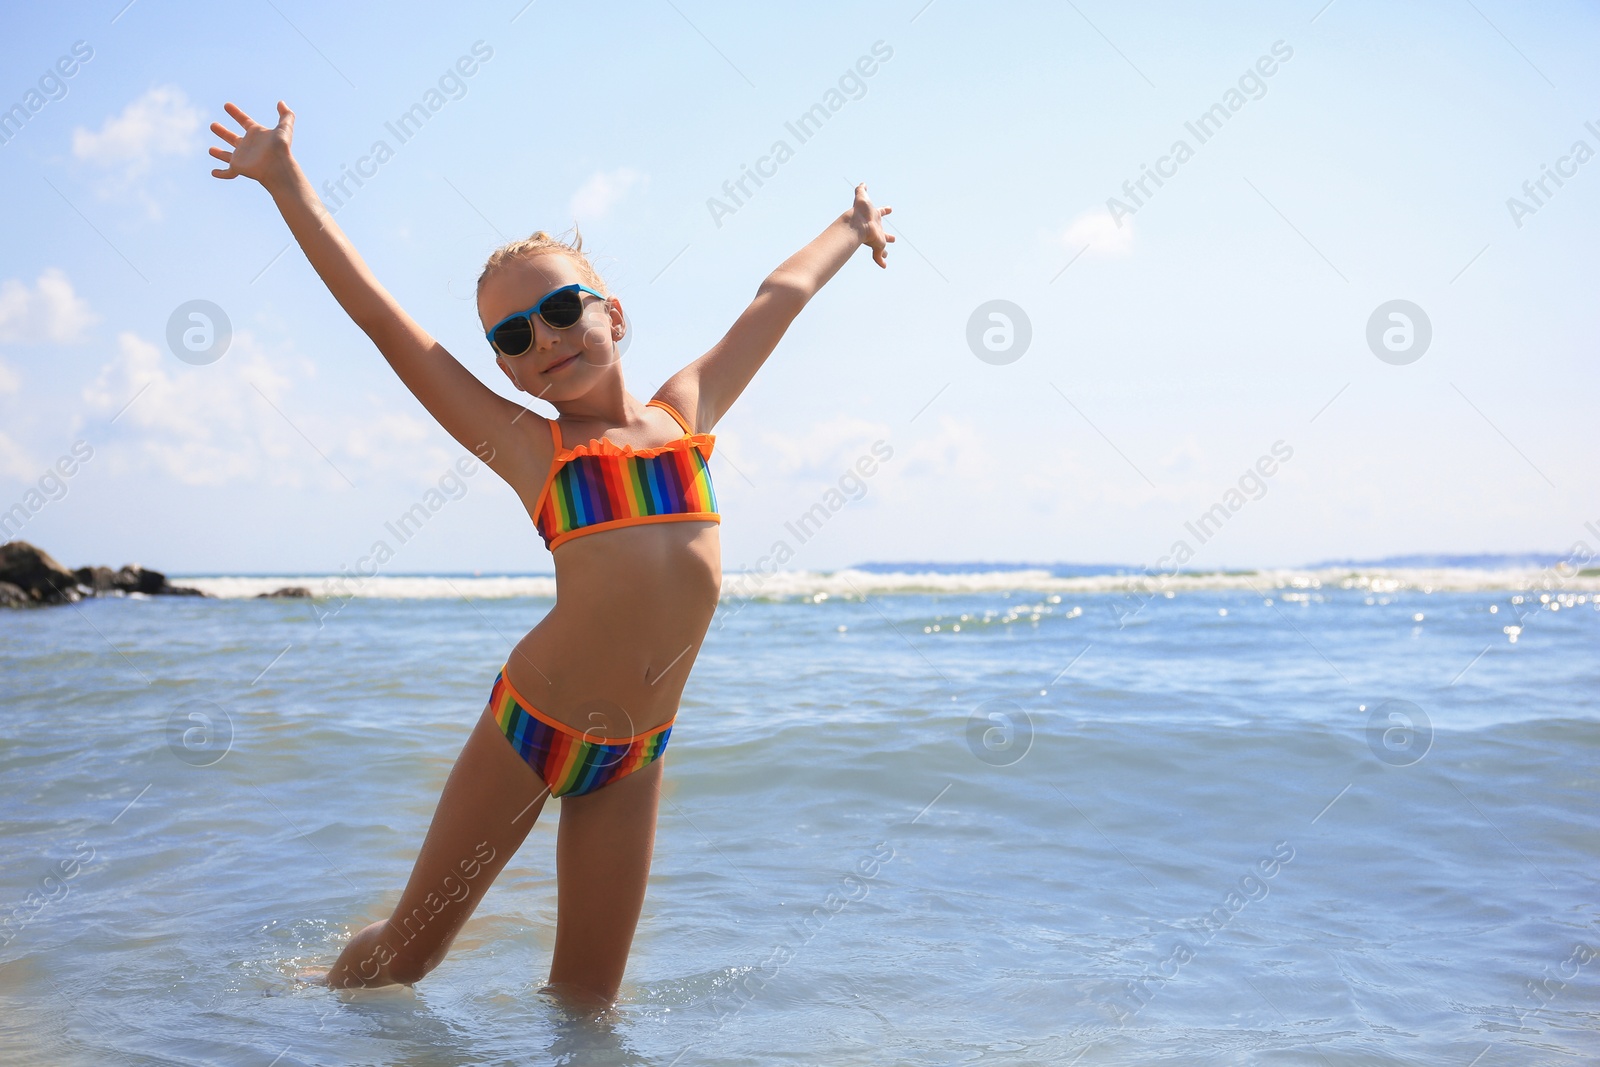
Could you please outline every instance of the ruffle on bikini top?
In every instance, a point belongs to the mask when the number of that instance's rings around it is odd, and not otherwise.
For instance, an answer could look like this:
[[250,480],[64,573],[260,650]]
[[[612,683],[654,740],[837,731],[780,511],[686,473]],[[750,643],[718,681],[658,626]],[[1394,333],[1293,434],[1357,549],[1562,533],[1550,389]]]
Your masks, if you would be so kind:
[[597,438],[574,447],[557,449],[554,456],[555,465],[561,465],[577,457],[588,456],[615,458],[647,458],[692,447],[698,448],[704,458],[709,459],[714,447],[715,435],[710,433],[690,433],[658,446],[653,446],[637,449],[630,445],[619,445],[606,438]]

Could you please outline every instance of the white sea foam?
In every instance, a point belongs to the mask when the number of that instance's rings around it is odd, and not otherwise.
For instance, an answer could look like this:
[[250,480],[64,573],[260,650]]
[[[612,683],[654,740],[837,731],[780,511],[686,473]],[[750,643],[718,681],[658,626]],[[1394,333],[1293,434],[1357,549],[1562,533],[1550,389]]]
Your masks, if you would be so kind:
[[[1136,595],[1213,591],[1349,590],[1378,593],[1412,590],[1425,592],[1526,591],[1600,592],[1600,575],[1568,576],[1553,568],[1361,568],[1275,569],[1174,575],[1107,574],[1061,577],[1044,570],[882,572],[847,569],[832,572],[796,571],[725,573],[722,599],[753,598],[778,600],[844,598],[906,594],[1030,593],[1059,594],[1125,593]],[[298,585],[323,598],[454,599],[555,598],[557,588],[553,576],[381,576],[357,580],[339,576],[245,577],[215,576],[175,579],[220,598],[248,598]]]
[[1401,590],[1439,591],[1526,590],[1600,591],[1600,575],[1564,577],[1554,570],[1536,568],[1491,570],[1449,568],[1379,569],[1318,568],[1162,575],[1142,574],[1054,576],[1044,569],[961,573],[882,573],[847,570],[832,572],[777,572],[767,577],[757,574],[726,574],[722,595],[781,599],[794,597],[982,593],[1015,591],[1033,593],[1152,593],[1233,590],[1257,591],[1345,589],[1380,593]]

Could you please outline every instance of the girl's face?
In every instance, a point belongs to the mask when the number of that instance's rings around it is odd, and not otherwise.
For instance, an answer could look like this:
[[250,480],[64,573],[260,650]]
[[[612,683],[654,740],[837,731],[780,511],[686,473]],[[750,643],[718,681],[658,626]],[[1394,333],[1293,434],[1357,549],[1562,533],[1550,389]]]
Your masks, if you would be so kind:
[[[619,374],[617,345],[624,329],[620,302],[615,296],[605,301],[586,293],[582,295],[582,316],[576,324],[564,329],[553,329],[537,315],[532,317],[533,344],[525,353],[515,356],[496,355],[496,362],[518,389],[551,402],[571,400],[583,396],[608,376]],[[508,316],[529,308],[554,289],[582,281],[575,263],[565,254],[547,253],[513,260],[494,272],[484,283],[477,303],[484,330]]]

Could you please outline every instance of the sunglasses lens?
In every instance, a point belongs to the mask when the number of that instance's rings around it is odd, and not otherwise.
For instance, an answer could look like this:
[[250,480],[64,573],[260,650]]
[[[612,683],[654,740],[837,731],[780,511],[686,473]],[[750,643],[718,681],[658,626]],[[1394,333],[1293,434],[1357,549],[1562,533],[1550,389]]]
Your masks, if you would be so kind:
[[496,345],[503,354],[511,356],[521,355],[528,350],[532,343],[533,334],[530,321],[525,317],[520,317],[509,320],[497,327],[493,336]]
[[542,317],[554,328],[565,329],[575,324],[581,316],[582,306],[581,300],[583,294],[577,290],[566,290],[552,295],[542,305],[540,311]]

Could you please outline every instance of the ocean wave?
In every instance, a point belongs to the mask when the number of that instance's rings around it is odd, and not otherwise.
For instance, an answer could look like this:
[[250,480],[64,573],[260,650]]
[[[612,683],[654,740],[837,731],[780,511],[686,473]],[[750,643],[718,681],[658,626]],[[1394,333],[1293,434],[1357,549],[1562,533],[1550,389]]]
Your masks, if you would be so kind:
[[[1126,573],[1061,576],[1046,569],[975,571],[868,571],[851,568],[835,571],[724,572],[722,599],[802,600],[859,599],[870,596],[1008,593],[1158,595],[1215,591],[1353,591],[1367,593],[1488,591],[1586,593],[1600,592],[1600,572],[1566,576],[1553,568],[1332,568],[1179,573],[1175,575]],[[453,599],[555,598],[556,582],[554,576],[381,576],[356,580],[343,575],[289,577],[197,576],[177,580],[219,598],[252,598],[288,587],[303,587],[316,598]]]

